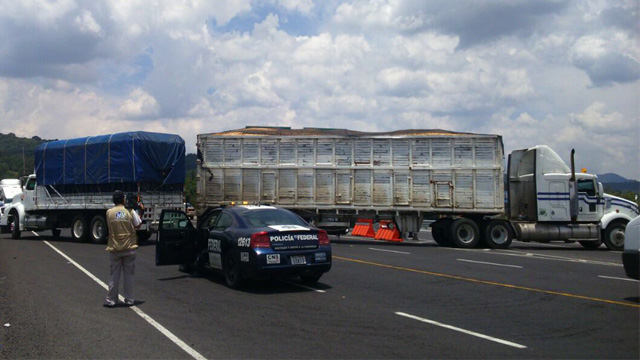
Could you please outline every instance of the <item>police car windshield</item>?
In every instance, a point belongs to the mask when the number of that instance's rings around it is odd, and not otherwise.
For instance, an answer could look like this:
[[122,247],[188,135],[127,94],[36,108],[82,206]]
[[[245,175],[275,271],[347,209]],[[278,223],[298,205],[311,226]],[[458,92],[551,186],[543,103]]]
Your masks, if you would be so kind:
[[248,226],[255,228],[264,227],[274,225],[296,225],[307,226],[309,225],[296,215],[288,211],[276,209],[264,209],[262,210],[253,210],[246,212],[242,215],[246,220]]

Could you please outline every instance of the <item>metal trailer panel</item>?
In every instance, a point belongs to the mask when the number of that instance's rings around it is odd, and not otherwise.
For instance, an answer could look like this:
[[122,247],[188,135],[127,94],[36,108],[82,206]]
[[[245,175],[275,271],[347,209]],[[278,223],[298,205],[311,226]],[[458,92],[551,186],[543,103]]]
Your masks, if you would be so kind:
[[219,133],[198,135],[199,163],[198,169],[200,209],[235,202],[268,203],[291,208],[316,210],[401,211],[496,214],[504,212],[503,148],[501,136],[445,132],[438,130],[407,130],[389,133],[365,133],[346,130],[294,129],[255,129],[251,128]]

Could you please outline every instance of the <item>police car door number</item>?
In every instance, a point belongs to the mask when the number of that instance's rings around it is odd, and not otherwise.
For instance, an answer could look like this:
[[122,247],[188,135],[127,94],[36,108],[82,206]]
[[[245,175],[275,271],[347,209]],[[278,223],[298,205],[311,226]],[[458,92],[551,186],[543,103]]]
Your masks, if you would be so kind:
[[302,265],[306,264],[306,260],[304,256],[299,255],[297,256],[292,256],[290,257],[290,261],[292,265]]

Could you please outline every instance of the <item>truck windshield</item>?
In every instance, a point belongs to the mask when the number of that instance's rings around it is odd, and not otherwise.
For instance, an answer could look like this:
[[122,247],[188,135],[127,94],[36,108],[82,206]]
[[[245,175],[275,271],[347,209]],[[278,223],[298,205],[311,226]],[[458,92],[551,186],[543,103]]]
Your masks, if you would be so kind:
[[586,193],[587,195],[591,196],[595,196],[596,194],[595,185],[593,180],[578,180],[577,185],[578,192]]
[[542,147],[538,149],[540,155],[540,159],[542,163],[542,170],[543,174],[549,174],[553,173],[560,174],[569,174],[571,173],[570,169],[557,153],[551,149],[547,147]]

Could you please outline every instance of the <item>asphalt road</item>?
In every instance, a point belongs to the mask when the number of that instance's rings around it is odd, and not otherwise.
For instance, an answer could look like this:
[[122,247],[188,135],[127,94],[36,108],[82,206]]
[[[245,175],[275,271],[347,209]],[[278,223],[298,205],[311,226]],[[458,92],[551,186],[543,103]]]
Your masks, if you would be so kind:
[[0,358],[282,358],[380,358],[638,358],[640,354],[640,282],[625,278],[620,253],[601,249],[591,252],[576,244],[540,244],[514,243],[509,250],[463,250],[437,247],[431,240],[414,245],[366,242],[343,237],[333,243],[333,269],[313,288],[305,287],[297,280],[251,282],[242,292],[226,288],[220,275],[192,276],[179,272],[177,266],[155,267],[154,242],[139,249],[136,264],[135,292],[138,302],[135,307],[102,308],[106,291],[99,283],[108,283],[109,265],[104,246],[72,242],[67,231],[59,240],[52,240],[47,231],[38,236],[24,232],[22,240],[12,240],[9,235],[0,234]]

